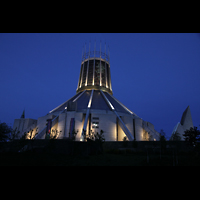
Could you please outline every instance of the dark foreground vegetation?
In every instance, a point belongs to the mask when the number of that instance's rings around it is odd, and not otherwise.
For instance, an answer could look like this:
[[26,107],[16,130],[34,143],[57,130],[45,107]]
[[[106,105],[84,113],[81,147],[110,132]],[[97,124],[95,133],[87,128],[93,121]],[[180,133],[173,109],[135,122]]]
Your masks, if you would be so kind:
[[160,155],[149,155],[149,157],[144,153],[129,153],[125,154],[119,153],[107,152],[103,154],[97,155],[83,156],[58,154],[54,153],[43,153],[27,152],[22,153],[6,153],[0,154],[0,166],[200,166],[200,161],[199,156],[194,154],[190,153],[179,154],[177,158],[174,158],[173,155],[165,154],[160,159]]
[[25,144],[20,141],[16,141],[7,143],[1,143],[0,160],[0,165],[3,166],[200,166],[200,144],[198,143],[194,146],[192,146],[188,143],[184,141],[174,142],[170,141],[160,142],[108,142],[101,143],[93,142],[78,142],[63,140],[40,140],[36,141],[29,141]]

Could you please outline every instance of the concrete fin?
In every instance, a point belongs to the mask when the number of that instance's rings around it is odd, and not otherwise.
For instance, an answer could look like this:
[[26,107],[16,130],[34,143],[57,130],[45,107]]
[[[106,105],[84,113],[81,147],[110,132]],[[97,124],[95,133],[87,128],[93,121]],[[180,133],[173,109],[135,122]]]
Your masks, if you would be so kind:
[[182,116],[180,123],[185,129],[190,129],[188,128],[193,127],[193,123],[190,109],[190,107],[189,105],[183,113]]

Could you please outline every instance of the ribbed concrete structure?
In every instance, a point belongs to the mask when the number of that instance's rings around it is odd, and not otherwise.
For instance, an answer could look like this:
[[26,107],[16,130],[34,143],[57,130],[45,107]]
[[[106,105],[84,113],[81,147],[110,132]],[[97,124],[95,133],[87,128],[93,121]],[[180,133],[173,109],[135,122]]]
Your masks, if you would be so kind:
[[172,132],[172,135],[176,133],[180,134],[181,140],[185,140],[184,139],[183,133],[184,134],[186,130],[190,130],[191,126],[193,129],[193,124],[190,108],[190,106],[188,106],[183,113],[181,119],[174,128]]

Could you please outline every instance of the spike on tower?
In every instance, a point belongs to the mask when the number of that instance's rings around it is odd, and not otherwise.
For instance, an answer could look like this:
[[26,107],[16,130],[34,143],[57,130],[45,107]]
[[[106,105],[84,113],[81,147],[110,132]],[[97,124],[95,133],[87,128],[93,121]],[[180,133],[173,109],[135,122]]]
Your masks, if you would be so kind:
[[25,109],[24,109],[22,114],[21,117],[21,118],[25,118]]

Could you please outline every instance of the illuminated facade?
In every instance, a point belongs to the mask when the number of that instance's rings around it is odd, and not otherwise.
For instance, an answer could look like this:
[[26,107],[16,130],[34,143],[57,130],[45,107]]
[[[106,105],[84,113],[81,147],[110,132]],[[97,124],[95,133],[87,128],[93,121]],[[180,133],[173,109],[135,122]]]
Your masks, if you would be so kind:
[[[130,110],[113,96],[111,81],[110,65],[109,50],[106,54],[106,44],[103,52],[100,45],[100,50],[96,52],[96,44],[94,44],[94,50],[91,50],[89,44],[89,51],[86,51],[86,45],[82,55],[81,68],[76,93],[74,96],[62,104],[52,110],[45,116],[38,118],[38,120],[32,124],[32,128],[34,128],[35,133],[37,128],[38,133],[35,137],[35,139],[42,139],[46,138],[48,132],[51,132],[56,129],[59,134],[57,138],[60,139],[71,138],[75,132],[77,133],[75,139],[82,142],[85,138],[85,134],[88,138],[94,133],[103,131],[104,136],[106,141],[122,141],[125,137],[130,141],[134,140],[139,141],[159,140],[159,133],[154,128],[153,124],[150,123],[143,120]],[[16,119],[16,122],[13,128],[18,128],[18,121],[27,119]],[[22,132],[30,129],[27,126]],[[51,120],[51,127],[47,126]]]

